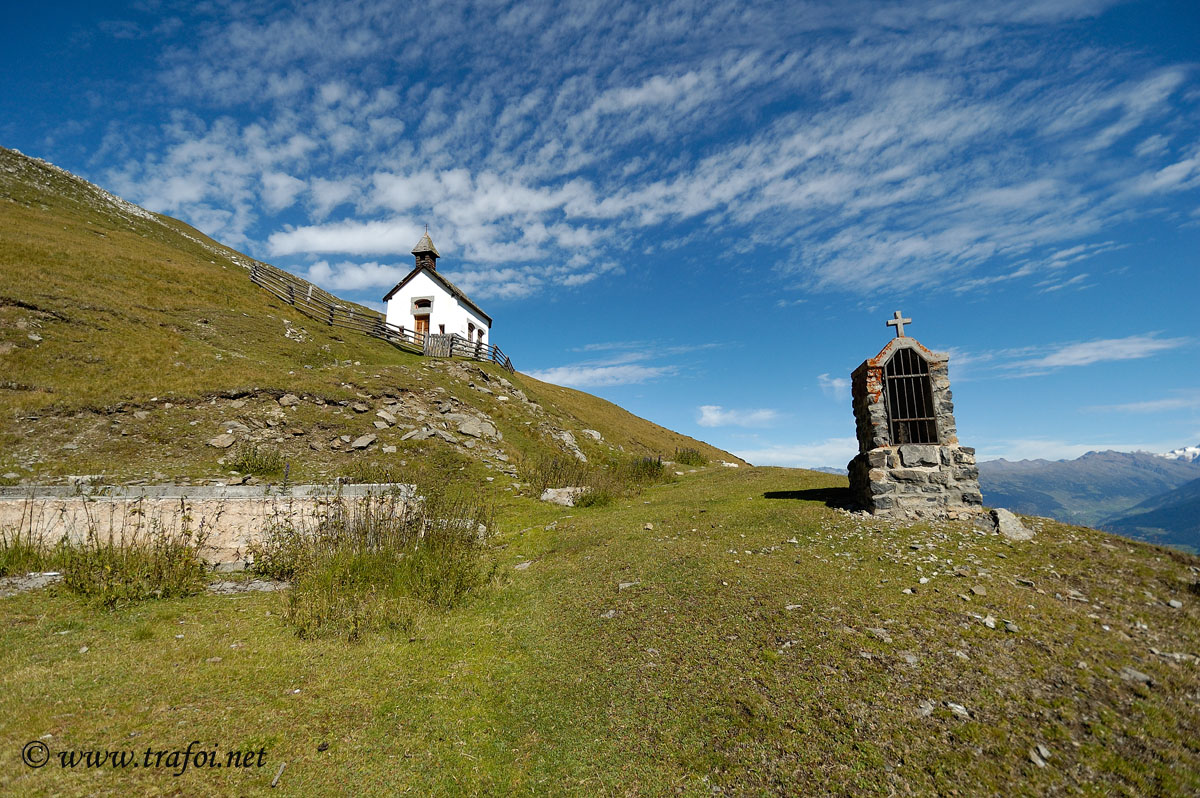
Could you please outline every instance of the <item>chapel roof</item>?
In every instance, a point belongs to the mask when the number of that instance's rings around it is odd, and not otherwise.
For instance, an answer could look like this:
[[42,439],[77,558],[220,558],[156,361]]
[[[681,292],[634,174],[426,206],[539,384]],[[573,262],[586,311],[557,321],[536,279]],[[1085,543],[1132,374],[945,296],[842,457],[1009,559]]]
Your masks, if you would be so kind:
[[435,270],[422,266],[417,266],[382,298],[385,303],[396,293],[414,278],[419,273],[423,271],[436,282],[440,283],[446,290],[474,311],[490,325],[492,324],[492,318],[477,305],[460,289]]

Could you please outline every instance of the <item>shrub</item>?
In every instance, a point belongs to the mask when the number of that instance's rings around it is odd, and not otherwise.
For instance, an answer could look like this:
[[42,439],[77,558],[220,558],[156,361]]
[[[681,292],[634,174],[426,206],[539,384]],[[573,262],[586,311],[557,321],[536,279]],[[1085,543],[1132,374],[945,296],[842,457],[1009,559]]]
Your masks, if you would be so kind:
[[280,474],[284,468],[284,459],[281,453],[273,448],[246,441],[239,444],[232,458],[227,462],[230,467],[244,474],[259,476],[268,476]]
[[280,524],[266,532],[262,542],[251,547],[254,572],[292,580],[284,615],[302,638],[335,635],[354,641],[370,630],[410,629],[427,608],[451,608],[492,575],[484,564],[486,530],[490,521],[490,510],[478,500],[431,489],[419,492],[417,499],[408,499],[398,491],[354,499],[338,496],[319,520],[308,529]]
[[149,530],[137,530],[130,533],[110,531],[104,536],[93,527],[82,542],[62,541],[57,551],[61,564],[64,585],[71,591],[109,608],[147,599],[193,595],[204,590],[207,567],[199,554],[204,535],[168,530],[154,524]]
[[0,531],[0,576],[22,575],[30,572],[52,570],[56,569],[54,552],[45,545],[40,535],[36,535],[31,530],[7,529]]
[[522,469],[532,491],[536,496],[549,487],[582,487],[587,489],[575,499],[575,505],[582,507],[607,505],[617,497],[635,495],[648,485],[668,481],[671,477],[663,466],[661,457],[639,457],[614,459],[602,464],[586,464],[573,458],[551,457],[530,460],[522,463]]
[[674,459],[678,464],[698,467],[705,466],[708,462],[707,458],[697,449],[688,447],[690,448],[676,449]]
[[594,480],[593,469],[586,464],[573,457],[544,455],[526,459],[521,462],[521,470],[525,478],[529,482],[531,491],[539,495],[548,488],[588,486]]

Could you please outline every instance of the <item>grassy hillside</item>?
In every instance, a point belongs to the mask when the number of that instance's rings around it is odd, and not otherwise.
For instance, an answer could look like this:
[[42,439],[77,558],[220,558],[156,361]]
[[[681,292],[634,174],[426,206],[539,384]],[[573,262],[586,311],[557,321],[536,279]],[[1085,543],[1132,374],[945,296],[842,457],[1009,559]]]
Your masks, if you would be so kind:
[[[326,479],[399,464],[418,457],[455,471],[465,462],[503,467],[503,459],[567,453],[556,434],[569,430],[583,451],[602,458],[616,452],[671,455],[679,447],[697,448],[710,458],[735,459],[731,455],[645,421],[590,395],[501,371],[494,365],[473,366],[423,359],[376,340],[315,322],[251,283],[246,270],[249,260],[180,222],[134,207],[63,171],[10,150],[0,149],[0,334],[0,474],[11,474],[3,482],[52,480],[70,474],[104,474],[109,481],[223,478],[225,453],[205,443],[234,425],[236,436],[272,449],[288,464],[292,479]],[[492,419],[504,440],[477,452],[436,438],[422,442],[400,441],[404,434],[438,417],[437,406],[452,398],[456,410]],[[376,433],[380,440],[364,453],[330,449],[335,438]],[[305,400],[282,415],[276,400],[287,392]],[[381,408],[398,419],[386,430],[375,429]],[[398,447],[392,458],[380,454],[385,444]],[[601,442],[581,433],[583,428],[601,432]]]
[[[1196,700],[1200,635],[1200,559],[1047,521],[1030,542],[1012,543],[963,523],[907,526],[855,516],[826,505],[842,499],[844,479],[798,469],[715,469],[693,474],[605,508],[564,509],[512,497],[499,509],[494,550],[500,576],[457,610],[430,615],[413,631],[375,634],[357,642],[299,639],[281,617],[287,600],[279,594],[201,596],[100,613],[67,594],[42,591],[2,600],[0,691],[0,792],[28,795],[202,794],[507,795],[1195,795],[1200,789],[1200,714]],[[95,772],[52,765],[32,771],[17,761],[21,744],[45,737],[54,752],[85,748],[181,748],[196,739],[204,749],[266,748],[265,766],[246,770]],[[1043,768],[1030,756],[1039,744],[1046,750]],[[286,761],[278,789],[267,785]]]
[[[69,558],[65,583],[0,599],[0,795],[238,794],[243,795],[1194,795],[1200,792],[1200,558],[1041,519],[1032,541],[1013,543],[968,522],[889,522],[845,511],[845,477],[792,469],[719,467],[710,461],[732,456],[636,417],[596,397],[469,362],[425,359],[313,322],[249,283],[244,258],[176,221],[148,214],[46,164],[0,149],[0,479],[8,483],[62,480],[69,474],[102,474],[109,482],[226,480],[237,472],[277,481],[285,464],[292,480],[386,479],[418,472],[427,483],[454,483],[490,513],[484,536],[474,515],[432,511],[416,545],[327,550],[280,592],[114,601],[110,611],[74,592]],[[377,594],[411,609],[421,592],[399,593],[403,566],[413,580],[437,567],[430,540],[457,540],[485,563],[452,603],[427,600],[397,625],[359,623],[357,604],[345,612],[354,633],[301,638],[293,621],[296,596],[308,597],[315,612]],[[578,468],[573,446],[593,464],[695,447],[711,464],[676,469],[637,495],[617,492],[608,504],[566,509],[530,497],[528,473],[549,461]],[[89,750],[168,753],[193,743],[203,751],[261,753],[249,767],[65,767],[63,757]],[[112,585],[117,555],[84,561],[97,583]],[[42,769],[23,764],[20,751],[29,742],[44,744],[52,756]],[[358,565],[375,562],[382,573],[371,583]],[[350,441],[368,433],[377,439],[356,450]]]

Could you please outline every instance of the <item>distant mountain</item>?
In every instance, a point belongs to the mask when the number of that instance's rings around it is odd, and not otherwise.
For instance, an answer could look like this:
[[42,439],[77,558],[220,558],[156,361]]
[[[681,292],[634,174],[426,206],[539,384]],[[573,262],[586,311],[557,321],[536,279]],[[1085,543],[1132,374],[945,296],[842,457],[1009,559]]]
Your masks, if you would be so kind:
[[1105,451],[1088,453],[1074,460],[1053,461],[1039,460],[1008,461],[1004,459],[979,463],[980,483],[986,505],[1006,507],[1017,512],[1051,517],[1066,522],[1094,527],[1104,520],[1122,515],[1140,503],[1173,490],[1200,477],[1200,462],[1142,452],[1133,453]]
[[1169,452],[1157,455],[1160,457],[1168,459],[1195,463],[1200,461],[1200,444],[1193,446],[1188,446],[1176,449]]
[[1194,552],[1200,552],[1200,479],[1195,479],[1175,489],[1143,501],[1125,513],[1101,523],[1100,529],[1152,542],[1182,547]]

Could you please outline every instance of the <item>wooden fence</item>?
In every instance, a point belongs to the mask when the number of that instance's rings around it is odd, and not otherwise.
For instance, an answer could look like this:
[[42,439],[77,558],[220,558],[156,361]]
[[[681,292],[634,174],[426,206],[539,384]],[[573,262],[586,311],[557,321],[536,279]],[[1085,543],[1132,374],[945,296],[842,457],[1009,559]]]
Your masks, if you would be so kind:
[[308,316],[327,325],[345,328],[381,339],[405,350],[429,356],[444,357],[463,357],[477,360],[494,362],[511,372],[515,371],[510,359],[497,347],[480,342],[473,342],[458,334],[440,335],[422,333],[388,324],[382,315],[372,311],[347,305],[331,294],[280,269],[255,261],[250,268],[250,277],[253,282]]

